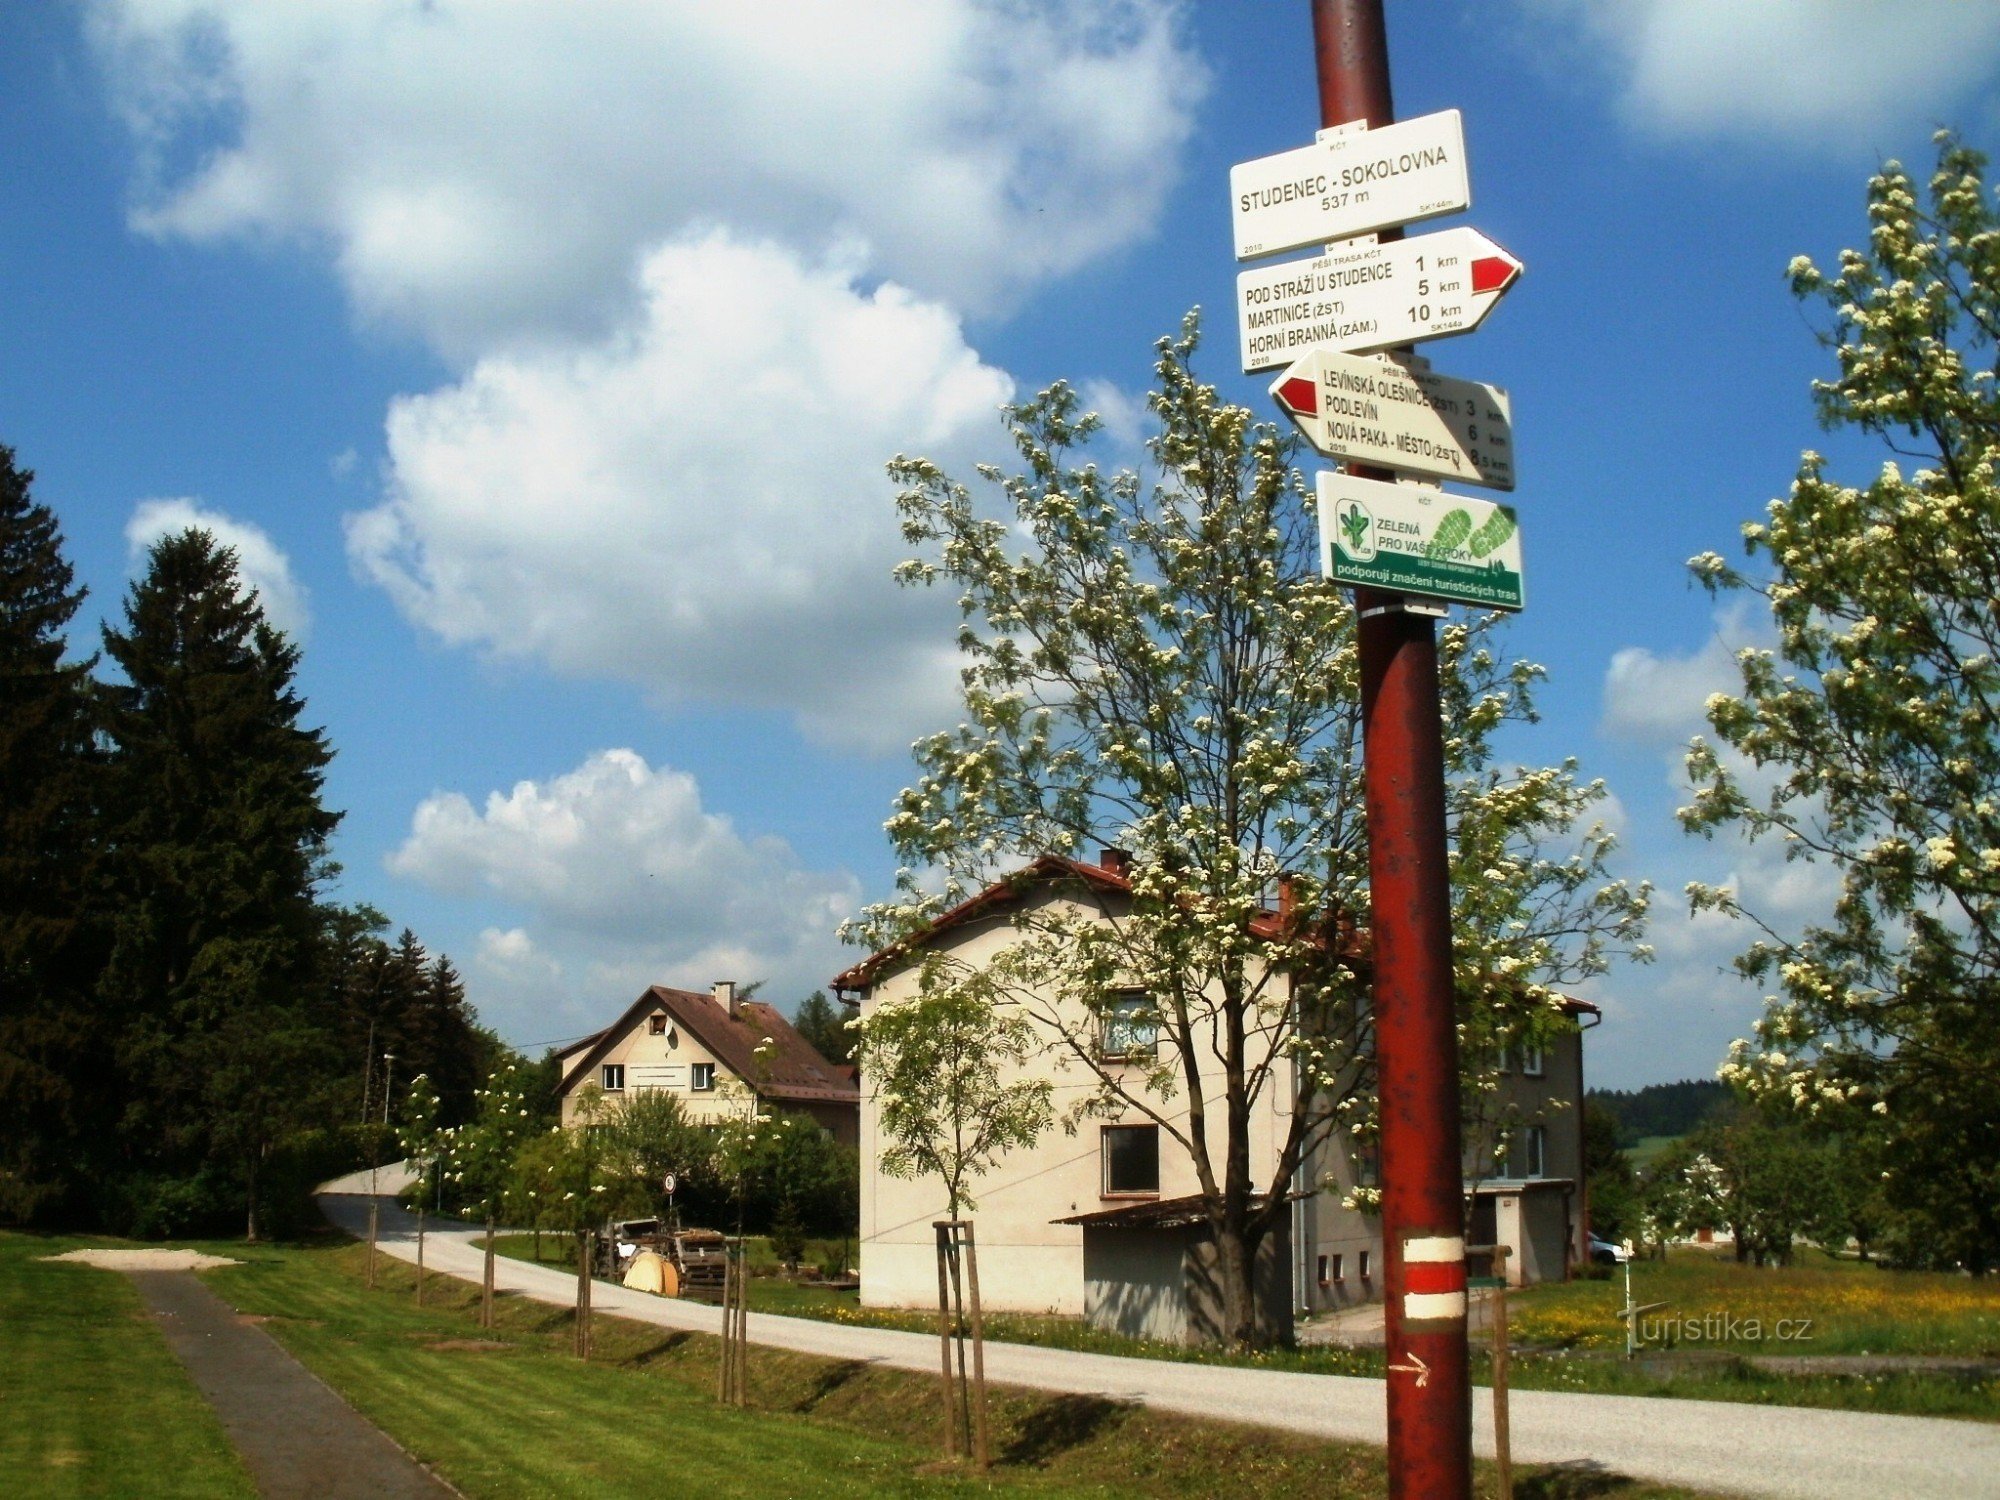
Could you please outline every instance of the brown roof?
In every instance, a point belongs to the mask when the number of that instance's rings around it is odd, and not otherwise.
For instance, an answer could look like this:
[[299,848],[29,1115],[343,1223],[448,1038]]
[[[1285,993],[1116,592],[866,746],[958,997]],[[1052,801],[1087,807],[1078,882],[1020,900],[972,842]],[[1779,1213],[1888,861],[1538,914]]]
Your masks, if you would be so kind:
[[[915,949],[925,945],[941,933],[1019,902],[1029,888],[1039,885],[1073,883],[1092,893],[1130,896],[1132,883],[1124,872],[1126,856],[1119,854],[1113,864],[1094,865],[1047,853],[947,911],[909,939],[876,952],[835,976],[829,986],[838,992],[868,989],[886,972],[898,967]],[[1288,912],[1266,912],[1248,923],[1253,936],[1274,940],[1283,937],[1292,919]],[[1340,950],[1347,957],[1367,961],[1370,949],[1367,933],[1355,934],[1350,925],[1339,934]],[[1563,1007],[1568,1014],[1602,1014],[1597,1006],[1584,1000],[1564,996]],[[1112,861],[1115,851],[1107,851],[1106,859]]]
[[[566,1073],[565,1082],[587,1075],[600,1056],[644,1017],[663,1011],[763,1099],[777,1101],[858,1103],[858,1088],[850,1072],[827,1062],[775,1007],[753,1000],[739,1001],[733,1018],[711,994],[652,986],[610,1027],[586,1040],[589,1048]],[[767,1037],[771,1044],[760,1059],[755,1052]]]

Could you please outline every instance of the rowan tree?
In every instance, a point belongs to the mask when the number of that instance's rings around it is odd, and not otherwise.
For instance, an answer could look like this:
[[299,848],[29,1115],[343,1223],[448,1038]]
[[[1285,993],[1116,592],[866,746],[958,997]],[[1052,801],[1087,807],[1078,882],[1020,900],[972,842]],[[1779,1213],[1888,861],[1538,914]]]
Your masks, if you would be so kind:
[[2000,968],[2000,402],[2000,226],[1980,155],[1941,132],[1937,165],[1923,193],[1899,163],[1890,162],[1868,183],[1869,244],[1844,251],[1830,274],[1802,256],[1789,267],[1794,293],[1832,311],[1824,337],[1838,372],[1812,386],[1822,424],[1878,438],[1892,454],[1871,481],[1856,487],[1834,479],[1823,456],[1807,451],[1789,493],[1742,531],[1748,570],[1707,552],[1689,564],[1711,591],[1759,594],[1768,604],[1777,646],[1740,653],[1741,690],[1710,698],[1706,715],[1720,745],[1697,739],[1687,759],[1695,796],[1680,817],[1697,834],[1733,829],[1835,873],[1839,889],[1824,920],[1783,932],[1722,887],[1690,886],[1692,905],[1744,918],[1759,934],[1736,962],[1743,974],[1772,986],[1754,1040],[1738,1043],[1723,1074],[1751,1091],[1817,1117],[1827,1129],[1880,1139],[1889,1203],[1914,1218],[1906,1241],[1979,1272],[2000,1252]]
[[[887,831],[905,866],[898,898],[872,909],[856,934],[878,950],[908,938],[1011,861],[1117,844],[1133,852],[1130,910],[1075,915],[1061,903],[1030,904],[991,979],[1053,1054],[1086,1077],[1086,1111],[1137,1111],[1189,1158],[1218,1248],[1228,1336],[1256,1339],[1252,1267],[1301,1165],[1337,1127],[1366,1131],[1374,1103],[1367,975],[1348,950],[1369,925],[1358,672],[1353,602],[1320,575],[1314,512],[1291,462],[1294,444],[1193,377],[1196,319],[1159,345],[1150,477],[1102,470],[1085,451],[1101,425],[1063,383],[1005,414],[1023,469],[982,468],[981,498],[922,458],[892,463],[910,559],[898,576],[959,592],[965,722],[914,747],[921,779],[901,795]],[[1454,856],[1455,955],[1469,1060],[1488,1067],[1506,1044],[1546,1040],[1566,1025],[1555,988],[1600,970],[1612,952],[1637,945],[1646,893],[1604,877],[1610,840],[1589,818],[1603,791],[1564,766],[1536,769],[1503,764],[1494,745],[1501,725],[1530,718],[1538,668],[1500,654],[1491,617],[1446,626],[1439,644]],[[1269,1168],[1253,1167],[1251,1133],[1276,1088],[1299,1097]],[[1155,1027],[1160,1043],[1150,1060],[1105,1054],[1105,1023]],[[1279,876],[1290,882],[1294,919],[1280,927],[1263,921]]]

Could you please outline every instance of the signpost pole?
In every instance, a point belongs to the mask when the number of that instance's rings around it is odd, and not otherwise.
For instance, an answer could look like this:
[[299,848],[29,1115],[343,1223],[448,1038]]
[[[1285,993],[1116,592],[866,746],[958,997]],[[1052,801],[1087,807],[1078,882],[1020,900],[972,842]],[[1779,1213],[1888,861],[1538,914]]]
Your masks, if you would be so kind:
[[[1466,1330],[1459,1086],[1453,991],[1442,745],[1436,639],[1431,617],[1405,611],[1396,596],[1358,590],[1364,733],[1364,776],[1369,837],[1382,1157],[1389,1493],[1410,1500],[1463,1500],[1471,1495],[1471,1393]],[[1382,0],[1311,0],[1322,127],[1364,121],[1373,129],[1394,121]]]

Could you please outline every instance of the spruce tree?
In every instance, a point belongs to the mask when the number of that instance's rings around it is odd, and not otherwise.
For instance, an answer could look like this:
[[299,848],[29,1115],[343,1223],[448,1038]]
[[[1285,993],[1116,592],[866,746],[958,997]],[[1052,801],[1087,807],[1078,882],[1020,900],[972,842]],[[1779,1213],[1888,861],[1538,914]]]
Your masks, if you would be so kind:
[[61,531],[53,514],[31,496],[32,472],[16,467],[13,450],[0,444],[0,1220],[27,1218],[61,1197],[77,1165],[77,1141],[86,1136],[96,1094],[88,1087],[82,1052],[91,1031],[86,1013],[89,988],[99,956],[87,900],[93,757],[89,663],[64,663],[66,628],[84,597],[63,554]]
[[316,978],[328,925],[317,887],[334,872],[326,851],[340,815],[322,806],[323,771],[333,755],[322,731],[300,726],[304,703],[295,687],[299,650],[271,625],[238,573],[236,556],[205,531],[189,530],[157,542],[125,605],[125,628],[104,630],[105,648],[126,680],[105,690],[110,747],[109,818],[117,912],[103,994],[116,1030],[126,1099],[122,1135],[133,1158],[151,1170],[156,1191],[135,1206],[135,1227],[162,1231],[226,1208],[248,1209],[253,1234],[258,1166],[280,1134],[319,1113],[337,1065]]

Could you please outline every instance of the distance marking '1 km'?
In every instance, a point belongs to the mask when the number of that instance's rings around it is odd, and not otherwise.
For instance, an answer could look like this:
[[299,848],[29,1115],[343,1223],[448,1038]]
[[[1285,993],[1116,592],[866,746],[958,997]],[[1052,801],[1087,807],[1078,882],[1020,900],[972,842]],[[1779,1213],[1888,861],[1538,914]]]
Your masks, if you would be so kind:
[[1312,144],[1233,166],[1230,173],[1231,213],[1237,259],[1249,259],[1463,210],[1470,204],[1461,115],[1454,109],[1370,129],[1329,136]]
[[1517,515],[1511,507],[1446,493],[1428,484],[1400,484],[1323,471],[1317,477],[1323,575],[1343,584],[1517,612],[1525,606]]
[[1271,393],[1318,452],[1334,458],[1511,491],[1515,486],[1511,436],[1511,401],[1502,388],[1410,368],[1392,356],[1353,355],[1315,348],[1289,366],[1271,386]]
[[1461,334],[1474,330],[1521,274],[1523,264],[1476,229],[1461,227],[1389,243],[1336,247],[1318,258],[1244,271],[1237,278],[1242,367],[1246,373],[1283,367],[1314,346],[1355,353]]

